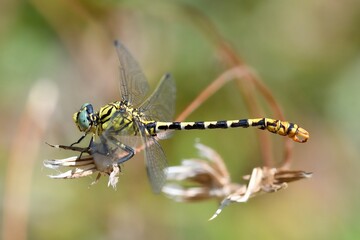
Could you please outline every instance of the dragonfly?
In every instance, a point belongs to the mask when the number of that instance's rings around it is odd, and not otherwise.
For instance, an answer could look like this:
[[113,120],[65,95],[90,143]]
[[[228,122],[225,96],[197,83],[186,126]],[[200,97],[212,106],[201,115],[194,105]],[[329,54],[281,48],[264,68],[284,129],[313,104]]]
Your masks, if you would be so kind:
[[158,194],[165,183],[166,178],[167,160],[164,152],[158,140],[166,137],[175,130],[213,129],[242,128],[254,127],[284,136],[288,136],[296,142],[306,142],[309,137],[309,132],[294,123],[267,118],[242,119],[236,120],[181,122],[172,121],[175,111],[175,101],[176,89],[174,80],[170,74],[165,74],[152,94],[148,98],[149,84],[139,65],[126,48],[120,41],[115,41],[114,45],[118,56],[120,75],[119,79],[120,93],[120,101],[115,101],[104,106],[98,111],[94,111],[92,104],[88,103],[83,104],[78,112],[74,113],[73,119],[77,127],[83,134],[80,139],[69,146],[61,146],[64,148],[85,151],[73,145],[79,144],[87,135],[92,134],[88,149],[94,158],[105,168],[115,163],[119,166],[133,157],[137,146],[143,146],[147,173],[153,191]]

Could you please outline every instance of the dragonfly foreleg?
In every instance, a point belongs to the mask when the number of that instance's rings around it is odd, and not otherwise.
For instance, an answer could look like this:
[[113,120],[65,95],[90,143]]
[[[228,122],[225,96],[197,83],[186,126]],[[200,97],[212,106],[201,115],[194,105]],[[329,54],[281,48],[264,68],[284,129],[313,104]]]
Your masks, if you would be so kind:
[[127,155],[123,157],[122,157],[119,159],[117,161],[118,164],[121,164],[125,162],[133,157],[135,153],[133,148],[131,148],[131,147],[124,144],[120,143],[120,148],[127,152]]
[[68,150],[79,152],[84,152],[89,153],[89,147],[83,148],[85,147],[78,147],[63,145],[54,145],[47,143],[46,144],[48,145],[55,148],[59,148],[63,149]]
[[91,154],[90,152],[91,148],[90,148],[93,142],[93,137],[91,137],[88,147],[80,147],[72,146],[79,143],[86,135],[82,136],[77,142],[74,143],[69,146],[65,145],[54,145],[47,143],[48,145],[52,147],[59,148],[67,150],[71,150],[73,151],[80,152],[79,156],[76,158],[79,159],[81,158],[83,153]]
[[86,137],[87,133],[84,133],[83,136],[82,136],[75,142],[70,145],[71,148],[72,146],[78,144]]
[[[102,144],[107,148],[106,140],[107,141],[109,141],[116,145],[117,147],[126,152],[126,156],[122,156],[116,160],[115,160],[119,165],[125,162],[130,159],[134,156],[135,152],[133,148],[117,140],[117,139],[113,137],[109,137],[108,139],[103,138],[102,141],[106,144]],[[116,151],[116,149],[112,149],[115,151],[110,153],[110,151],[108,151],[108,154],[113,155]]]

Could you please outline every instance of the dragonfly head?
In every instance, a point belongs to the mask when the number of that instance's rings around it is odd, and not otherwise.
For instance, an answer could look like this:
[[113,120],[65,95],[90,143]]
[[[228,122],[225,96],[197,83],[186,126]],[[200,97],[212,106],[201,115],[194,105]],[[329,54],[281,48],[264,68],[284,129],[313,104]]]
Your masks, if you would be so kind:
[[94,112],[92,104],[86,103],[82,105],[82,106],[78,112],[74,113],[73,118],[74,121],[80,131],[83,132],[95,131],[95,128],[97,124],[97,118],[98,120],[97,114],[98,113]]

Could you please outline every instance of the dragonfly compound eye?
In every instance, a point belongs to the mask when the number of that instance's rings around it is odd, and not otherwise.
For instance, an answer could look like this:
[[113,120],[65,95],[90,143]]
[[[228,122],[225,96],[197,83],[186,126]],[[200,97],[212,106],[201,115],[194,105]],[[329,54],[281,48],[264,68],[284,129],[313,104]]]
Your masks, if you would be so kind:
[[76,113],[73,115],[73,119],[80,131],[84,132],[85,131],[89,129],[89,127],[93,125],[93,123],[91,119],[91,117],[93,114],[93,108],[91,104],[87,103],[81,107],[80,111]]

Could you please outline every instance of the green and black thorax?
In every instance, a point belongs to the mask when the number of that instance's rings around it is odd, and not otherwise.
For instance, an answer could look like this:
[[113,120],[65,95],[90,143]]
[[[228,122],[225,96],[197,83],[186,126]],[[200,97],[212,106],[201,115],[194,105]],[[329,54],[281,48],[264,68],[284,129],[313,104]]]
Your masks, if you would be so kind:
[[100,108],[99,112],[95,112],[91,104],[87,103],[83,105],[79,111],[74,114],[73,119],[80,131],[87,133],[92,133],[99,136],[105,131],[122,133],[122,134],[126,133],[126,135],[131,136],[135,136],[139,134],[139,129],[140,125],[145,127],[146,131],[145,130],[146,135],[156,136],[155,130],[157,129],[152,127],[156,124],[156,121],[150,121],[146,119],[141,109],[132,107],[127,101],[115,101],[104,106]]

